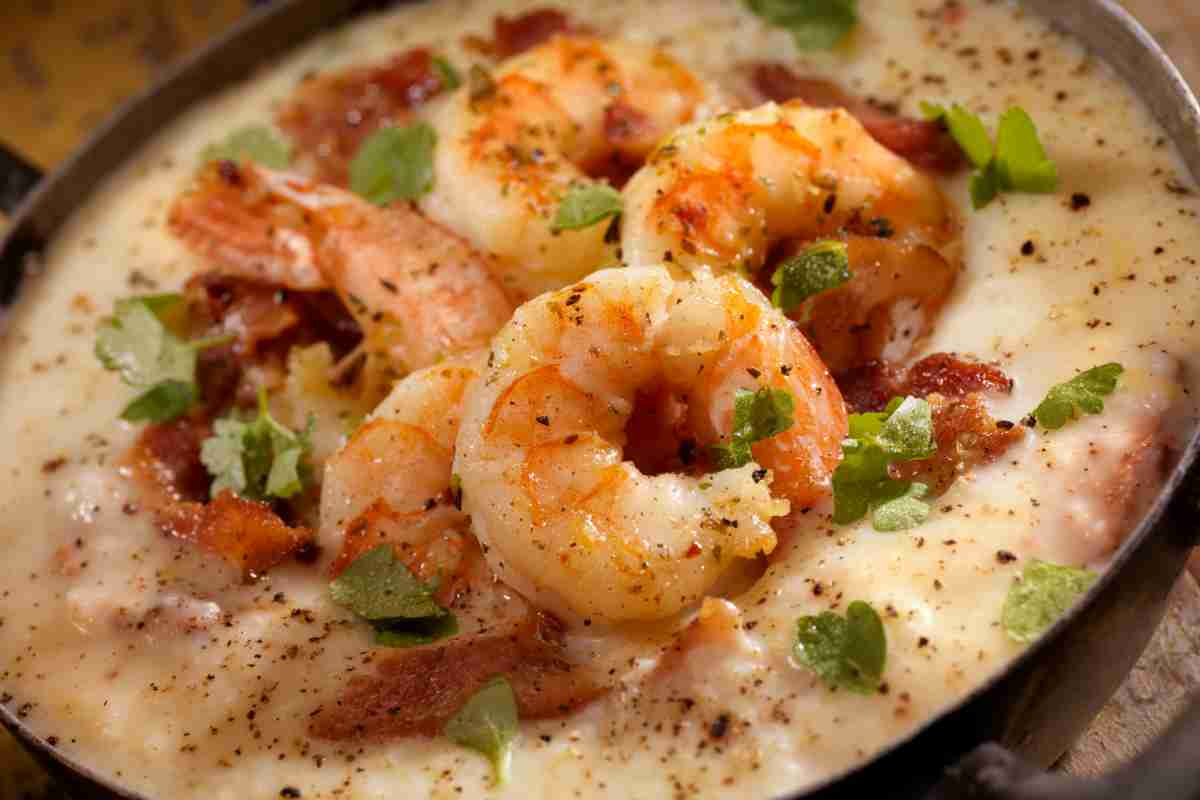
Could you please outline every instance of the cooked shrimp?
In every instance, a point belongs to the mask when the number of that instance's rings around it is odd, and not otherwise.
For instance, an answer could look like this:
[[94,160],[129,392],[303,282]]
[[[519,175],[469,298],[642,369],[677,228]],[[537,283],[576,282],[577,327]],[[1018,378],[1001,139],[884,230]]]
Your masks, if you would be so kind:
[[[462,478],[463,503],[495,574],[544,608],[610,622],[663,618],[699,601],[730,570],[773,549],[777,541],[770,520],[825,497],[848,421],[838,389],[804,337],[749,283],[734,275],[675,282],[664,267],[603,270],[568,288],[541,296],[521,307],[493,342],[489,370],[468,390],[453,468]],[[626,457],[627,427],[639,395],[668,391],[683,405],[693,451],[701,452],[730,436],[736,389],[778,387],[794,397],[794,423],[788,430],[753,445],[751,464],[710,474],[645,474]]]
[[230,274],[298,290],[334,288],[363,328],[369,348],[386,352],[393,362],[405,369],[424,367],[446,355],[482,346],[507,319],[512,307],[492,276],[489,259],[451,232],[402,204],[382,210],[342,190],[287,173],[276,172],[248,163],[239,166],[224,162],[204,168],[195,187],[176,202],[169,219],[170,228],[183,242]]
[[318,541],[325,551],[339,553],[332,570],[337,573],[361,553],[382,542],[390,542],[411,555],[421,547],[456,556],[463,546],[458,532],[467,530],[467,519],[457,508],[451,491],[452,457],[459,427],[461,402],[466,387],[482,368],[482,354],[478,351],[417,371],[398,382],[390,394],[339,452],[326,462],[322,487]]
[[625,188],[626,205],[622,234],[623,259],[630,264],[670,262],[682,271],[704,267],[757,273],[780,244],[832,236],[851,237],[851,281],[835,293],[820,293],[799,311],[823,358],[835,373],[880,357],[900,358],[927,327],[953,285],[958,261],[958,225],[947,201],[931,179],[876,142],[847,111],[771,104],[685,127],[657,150]]
[[476,245],[500,256],[504,286],[527,298],[557,287],[616,261],[616,243],[606,239],[607,224],[556,232],[552,226],[560,201],[571,185],[629,164],[636,167],[660,138],[682,123],[704,114],[716,98],[685,68],[662,51],[641,45],[577,36],[559,36],[501,65],[487,86],[461,89],[434,117],[439,136],[433,189],[421,206],[432,217],[463,232]]

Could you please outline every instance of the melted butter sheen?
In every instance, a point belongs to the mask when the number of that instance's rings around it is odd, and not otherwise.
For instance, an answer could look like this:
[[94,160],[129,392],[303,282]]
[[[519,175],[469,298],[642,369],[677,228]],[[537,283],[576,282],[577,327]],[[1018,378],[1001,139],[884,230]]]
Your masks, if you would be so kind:
[[[744,629],[731,638],[698,646],[663,681],[643,681],[657,651],[630,641],[575,637],[572,649],[622,660],[624,689],[566,719],[522,725],[510,784],[495,797],[764,797],[815,783],[862,761],[970,690],[1020,652],[995,623],[1008,587],[1028,557],[1102,567],[1120,540],[1130,452],[1189,433],[1195,417],[1197,333],[1200,227],[1178,160],[1131,91],[1072,43],[1007,3],[967,3],[963,21],[946,25],[923,0],[862,0],[863,27],[848,52],[802,56],[804,70],[836,77],[855,92],[898,101],[915,116],[919,100],[956,101],[993,116],[1011,103],[1030,111],[1063,178],[1056,196],[1009,195],[965,219],[966,267],[927,351],[953,350],[999,361],[1017,382],[1013,395],[992,407],[999,418],[1020,419],[1052,384],[1099,362],[1121,361],[1128,373],[1105,411],[1051,435],[1030,436],[1005,459],[957,483],[921,528],[896,535],[812,523],[777,552],[766,575],[742,599]],[[341,746],[305,739],[306,719],[353,675],[371,669],[364,631],[329,604],[323,581],[301,566],[283,567],[255,586],[160,535],[134,507],[112,462],[136,433],[116,418],[128,393],[90,354],[97,320],[118,296],[179,286],[198,265],[164,230],[165,208],[190,177],[199,150],[240,124],[264,121],[305,72],[375,59],[410,45],[432,43],[459,65],[470,61],[459,45],[462,33],[485,34],[496,11],[517,13],[535,2],[450,0],[397,10],[314,41],[258,80],[194,110],[161,133],[74,217],[51,246],[4,329],[0,358],[1,451],[0,688],[33,727],[97,770],[155,798],[211,800],[278,797],[289,786],[307,798],[468,797],[484,795],[491,776],[487,761],[439,739]],[[694,69],[717,77],[741,59],[798,59],[787,34],[766,30],[734,0],[605,0],[576,6],[575,17],[596,29],[663,44]],[[833,693],[788,659],[796,616],[828,610],[835,598],[867,600],[884,615],[889,651],[886,695]],[[945,184],[961,208],[969,207],[965,176]],[[1073,212],[1072,193],[1088,194],[1092,205]]]

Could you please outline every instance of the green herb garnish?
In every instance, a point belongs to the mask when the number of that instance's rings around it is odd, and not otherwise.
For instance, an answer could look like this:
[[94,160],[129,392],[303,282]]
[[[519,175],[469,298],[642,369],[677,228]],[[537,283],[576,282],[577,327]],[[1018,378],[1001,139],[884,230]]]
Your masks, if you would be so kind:
[[1032,412],[1033,418],[1044,427],[1051,430],[1061,428],[1070,420],[1076,418],[1078,411],[1088,414],[1098,414],[1104,410],[1103,397],[1109,395],[1115,390],[1119,376],[1125,371],[1119,363],[1112,362],[1086,370],[1068,381],[1054,385],[1048,392],[1045,398]]
[[272,498],[287,498],[301,491],[307,481],[310,468],[303,458],[311,451],[311,419],[307,430],[295,432],[276,421],[269,412],[266,389],[259,392],[258,416],[250,421],[230,415],[215,421],[213,434],[201,445],[201,461],[214,479],[211,490],[214,497],[226,488],[245,498],[263,501]]
[[363,144],[350,164],[350,186],[353,191],[376,205],[383,206],[399,200],[413,200],[430,191],[434,182],[433,153],[436,143],[436,133],[428,123],[418,122],[404,127],[384,127],[372,134]]
[[848,437],[842,441],[843,459],[833,474],[834,510],[833,519],[838,525],[854,522],[870,512],[874,528],[879,531],[895,531],[913,527],[927,519],[929,508],[921,499],[928,489],[924,484],[890,478],[888,470],[890,464],[923,459],[934,454],[932,411],[927,401],[911,397],[893,399],[885,411],[850,415]]
[[1010,588],[1003,607],[1001,621],[1008,636],[1018,642],[1026,643],[1034,640],[1068,610],[1083,593],[1094,583],[1098,576],[1089,570],[1057,565],[1034,559],[1024,569],[1020,580]]
[[448,60],[439,56],[432,57],[432,67],[437,74],[444,90],[449,91],[459,88],[462,84],[462,80],[460,74]]
[[847,246],[844,242],[827,240],[815,243],[799,254],[783,262],[772,275],[771,282],[775,288],[771,297],[773,304],[787,313],[793,310],[809,297],[819,293],[845,284],[852,276],[849,266]]
[[211,144],[202,151],[201,161],[206,162],[227,160],[237,162],[252,161],[266,167],[282,170],[291,164],[292,152],[291,144],[267,127],[259,125],[244,127],[233,132],[222,142]]
[[714,445],[710,450],[718,470],[738,468],[752,461],[751,444],[770,438],[789,429],[793,425],[794,397],[786,390],[763,387],[755,391],[738,389],[735,396],[733,428],[728,444]]
[[797,46],[801,49],[831,49],[844,41],[858,23],[857,0],[745,0],[747,7],[770,24],[790,31]]
[[591,182],[573,184],[560,202],[552,227],[554,231],[583,229],[590,227],[608,218],[617,216],[623,211],[622,194],[606,183]]
[[330,584],[330,593],[333,600],[370,623],[375,630],[375,644],[389,647],[408,647],[429,643],[458,632],[456,617],[434,600],[437,582],[421,582],[403,563],[397,560],[391,544],[381,544],[358,557]]
[[119,300],[115,305],[113,315],[102,322],[97,335],[95,352],[105,369],[119,372],[123,382],[142,391],[122,412],[121,417],[128,421],[164,422],[181,416],[197,401],[199,394],[195,376],[198,351],[232,341],[233,335],[185,341],[172,332],[167,323],[177,323],[187,311],[180,294],[161,294]]
[[444,732],[447,737],[456,744],[475,750],[489,759],[493,766],[495,783],[500,786],[509,780],[512,748],[511,744],[518,731],[518,712],[514,693],[506,678],[499,676],[486,683],[447,723]]
[[829,610],[815,616],[801,617],[797,624],[797,637],[793,650],[796,659],[810,668],[831,687],[842,688],[858,693],[869,694],[879,689],[886,662],[886,634],[880,617],[868,603],[855,600],[848,605],[845,618]]
[[923,102],[922,109],[927,118],[943,122],[976,170],[969,185],[975,209],[983,208],[1001,192],[1049,193],[1057,189],[1058,179],[1056,166],[1048,157],[1039,139],[1035,125],[1027,113],[1019,107],[1010,108],[1001,116],[994,146],[980,118],[956,104],[948,108]]

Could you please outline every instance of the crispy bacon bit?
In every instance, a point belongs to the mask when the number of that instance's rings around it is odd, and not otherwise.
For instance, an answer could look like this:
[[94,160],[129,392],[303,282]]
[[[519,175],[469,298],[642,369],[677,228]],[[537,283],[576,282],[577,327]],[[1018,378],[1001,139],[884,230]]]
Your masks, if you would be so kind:
[[123,463],[143,489],[153,494],[157,505],[187,501],[201,501],[208,498],[211,479],[200,460],[201,443],[212,433],[208,421],[193,417],[185,417],[166,423],[152,424],[145,427],[132,447],[124,456]]
[[938,353],[923,358],[904,370],[882,362],[874,362],[841,374],[836,379],[849,410],[855,413],[882,410],[893,397],[906,396],[924,397],[934,392],[951,399],[959,399],[976,392],[1007,393],[1012,389],[1012,381],[998,366],[952,353]]
[[1022,426],[1001,424],[987,412],[982,395],[975,392],[960,398],[950,398],[935,393],[926,397],[933,410],[934,435],[937,451],[932,457],[923,460],[893,464],[890,469],[894,477],[902,479],[918,479],[928,484],[932,493],[936,495],[946,490],[960,474],[972,466],[989,463],[1003,455],[1012,445],[1021,440],[1025,432]]
[[950,135],[936,122],[903,117],[848,93],[831,81],[800,76],[785,65],[774,62],[756,62],[749,65],[751,85],[762,99],[783,102],[798,99],[809,105],[821,108],[844,108],[856,117],[873,137],[882,145],[921,168],[942,172],[952,172],[964,164],[961,150]]
[[308,528],[289,526],[266,505],[241,498],[226,489],[208,503],[182,502],[159,507],[156,515],[160,526],[171,535],[197,544],[201,547],[220,556],[230,564],[240,569],[245,578],[251,579],[263,574],[284,561],[315,538]]
[[524,52],[547,41],[556,34],[582,31],[572,25],[568,15],[559,9],[547,8],[534,10],[510,18],[500,13],[493,21],[492,39],[488,40],[477,36],[464,37],[464,45],[495,60],[502,60]]
[[565,659],[562,624],[549,615],[532,611],[501,630],[456,637],[435,645],[404,650],[379,661],[374,675],[353,677],[335,703],[317,709],[308,730],[313,737],[330,740],[379,740],[416,734],[439,735],[445,723],[487,680],[498,674],[505,674],[513,687],[521,719],[541,719],[565,714],[604,694],[607,690]]
[[313,160],[317,177],[326,182],[342,186],[348,185],[348,167],[363,141],[381,127],[405,123],[412,109],[423,104],[446,88],[428,50],[417,48],[399,54],[377,66],[351,69],[310,78],[300,85],[289,102],[277,115],[277,124],[292,138],[299,152]]

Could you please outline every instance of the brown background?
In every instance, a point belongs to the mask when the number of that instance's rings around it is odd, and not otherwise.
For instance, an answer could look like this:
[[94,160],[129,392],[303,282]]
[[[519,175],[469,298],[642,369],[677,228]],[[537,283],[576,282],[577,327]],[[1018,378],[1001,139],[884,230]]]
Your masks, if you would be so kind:
[[[220,31],[247,11],[249,0],[0,0],[5,7],[0,32],[0,139],[44,169],[52,167],[70,153],[80,140],[124,99],[151,80],[161,68]],[[1174,589],[1170,611],[1152,643],[1129,678],[1079,743],[1064,757],[1061,767],[1074,772],[1095,773],[1137,752],[1177,712],[1200,685],[1200,591],[1193,576],[1187,574]],[[1172,55],[1193,85],[1200,88],[1200,5],[1193,0],[1125,0],[1128,5]],[[0,800],[47,800],[60,797],[9,737],[0,731]]]

